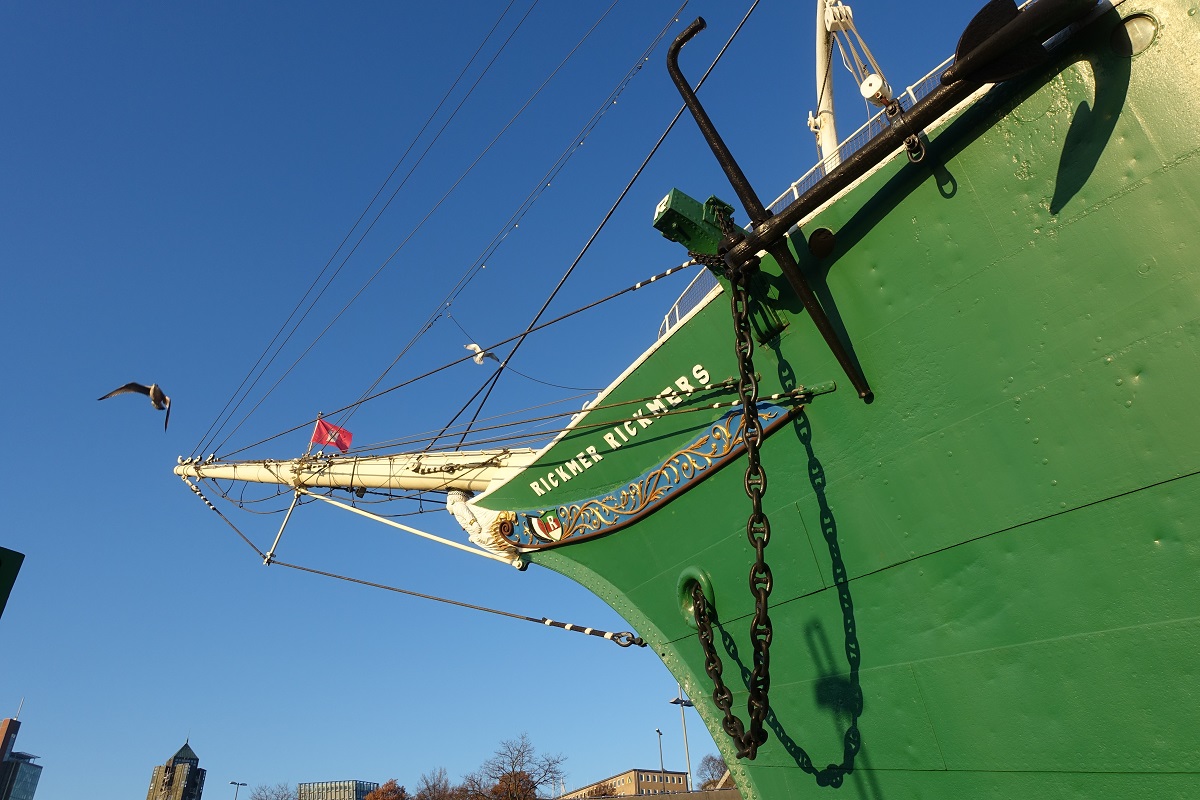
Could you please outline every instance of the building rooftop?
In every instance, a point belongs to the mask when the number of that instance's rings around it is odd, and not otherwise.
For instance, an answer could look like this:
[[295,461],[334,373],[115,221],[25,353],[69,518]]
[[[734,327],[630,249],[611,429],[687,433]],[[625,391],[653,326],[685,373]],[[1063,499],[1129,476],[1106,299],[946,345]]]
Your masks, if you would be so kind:
[[172,758],[172,761],[181,761],[185,760],[190,761],[199,761],[197,754],[192,750],[187,740],[185,743]]

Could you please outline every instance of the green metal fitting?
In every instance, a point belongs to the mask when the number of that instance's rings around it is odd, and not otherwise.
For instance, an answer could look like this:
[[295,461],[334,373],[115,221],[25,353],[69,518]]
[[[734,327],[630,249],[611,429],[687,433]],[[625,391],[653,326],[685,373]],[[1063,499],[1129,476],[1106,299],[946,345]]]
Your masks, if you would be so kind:
[[732,219],[733,207],[715,197],[710,197],[704,205],[675,188],[657,206],[653,225],[669,240],[680,243],[690,252],[716,254],[722,235],[719,219],[719,215],[724,214],[727,219]]

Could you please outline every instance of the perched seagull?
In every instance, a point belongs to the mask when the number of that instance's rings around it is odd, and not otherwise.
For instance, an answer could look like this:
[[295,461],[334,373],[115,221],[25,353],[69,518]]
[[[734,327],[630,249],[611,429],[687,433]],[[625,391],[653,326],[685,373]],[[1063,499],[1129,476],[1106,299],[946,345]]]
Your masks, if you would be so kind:
[[473,359],[476,364],[482,365],[485,358],[490,358],[498,362],[498,358],[491,351],[485,351],[478,345],[473,343],[463,346],[467,349],[475,353]]
[[121,394],[134,392],[143,394],[149,397],[152,405],[156,410],[166,410],[166,415],[164,422],[164,431],[166,430],[170,412],[170,399],[157,384],[146,386],[135,382],[131,382],[103,396],[97,400],[107,399]]

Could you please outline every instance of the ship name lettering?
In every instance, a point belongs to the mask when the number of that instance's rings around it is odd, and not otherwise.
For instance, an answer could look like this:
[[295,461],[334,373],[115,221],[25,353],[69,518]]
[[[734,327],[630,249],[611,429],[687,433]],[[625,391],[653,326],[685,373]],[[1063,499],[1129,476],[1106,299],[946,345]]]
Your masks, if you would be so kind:
[[[699,363],[691,368],[691,377],[684,375],[677,378],[654,398],[632,413],[631,418],[621,421],[601,437],[610,450],[616,450],[636,436],[640,430],[651,426],[658,416],[665,414],[673,407],[681,405],[685,396],[709,385],[711,381],[710,373]],[[603,459],[596,446],[587,446],[584,451],[529,484],[535,495],[541,497],[590,468]]]
[[[639,428],[648,428],[654,422],[656,417],[669,411],[668,406],[678,406],[684,402],[680,394],[690,395],[697,390],[687,375],[676,378],[672,386],[666,387],[652,400],[645,404],[645,409],[639,409],[632,414],[632,419],[626,420],[612,428],[610,432],[603,434],[602,438],[611,450],[618,449],[638,432]],[[696,364],[692,369],[692,379],[701,387],[706,387],[711,381],[710,375],[702,364]]]
[[584,450],[576,454],[574,458],[555,468],[543,477],[529,484],[536,496],[542,496],[590,468],[603,459],[596,446],[587,446]]
[[[678,405],[683,402],[683,397],[678,396],[680,392],[690,396],[696,389],[686,375],[679,375],[672,386],[668,386],[653,399],[646,404],[646,408],[635,410],[631,420],[627,420],[612,428],[612,431],[604,434],[604,440],[609,450],[616,450],[636,435],[639,428],[647,428],[653,425],[655,418],[668,412],[667,405]],[[701,387],[708,386],[710,379],[708,372],[700,362],[691,369],[691,376]]]

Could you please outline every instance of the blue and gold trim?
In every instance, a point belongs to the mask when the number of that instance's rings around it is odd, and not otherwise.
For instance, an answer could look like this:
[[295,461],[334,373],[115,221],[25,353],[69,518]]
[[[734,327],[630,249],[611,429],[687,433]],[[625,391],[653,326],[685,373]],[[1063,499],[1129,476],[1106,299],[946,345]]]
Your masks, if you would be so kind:
[[[744,452],[744,418],[741,410],[735,409],[725,414],[700,435],[659,465],[615,492],[561,505],[557,508],[517,511],[515,524],[502,526],[501,534],[521,551],[547,549],[613,533],[648,516],[736,459]],[[788,408],[760,401],[757,405],[764,438],[775,432],[803,408],[802,404]]]

